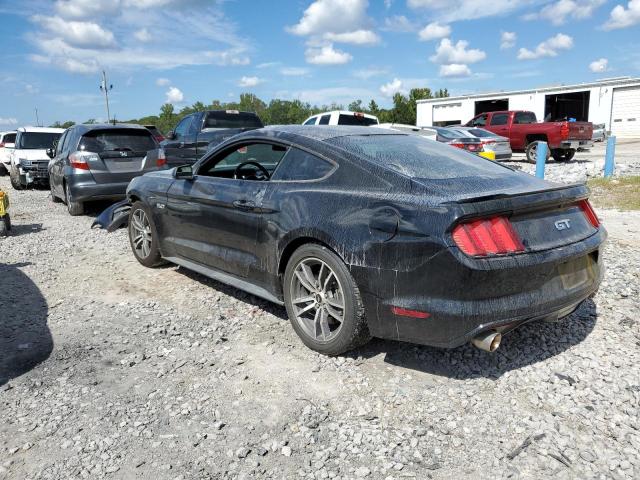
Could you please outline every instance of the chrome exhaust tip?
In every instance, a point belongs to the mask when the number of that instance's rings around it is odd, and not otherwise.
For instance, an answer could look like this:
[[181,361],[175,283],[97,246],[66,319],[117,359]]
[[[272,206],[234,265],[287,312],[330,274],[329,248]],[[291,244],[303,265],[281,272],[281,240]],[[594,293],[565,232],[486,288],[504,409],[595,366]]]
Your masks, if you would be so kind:
[[494,331],[488,331],[482,333],[474,338],[472,341],[473,345],[482,350],[490,352],[494,352],[500,345],[502,336],[501,333]]

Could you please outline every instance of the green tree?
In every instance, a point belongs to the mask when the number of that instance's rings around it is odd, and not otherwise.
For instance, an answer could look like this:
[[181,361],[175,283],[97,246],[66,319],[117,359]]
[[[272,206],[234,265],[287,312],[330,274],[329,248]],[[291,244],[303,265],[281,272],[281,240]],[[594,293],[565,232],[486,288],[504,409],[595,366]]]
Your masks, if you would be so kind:
[[49,127],[56,128],[61,128],[66,129],[76,124],[72,121],[66,121],[61,123],[60,121],[56,121]]

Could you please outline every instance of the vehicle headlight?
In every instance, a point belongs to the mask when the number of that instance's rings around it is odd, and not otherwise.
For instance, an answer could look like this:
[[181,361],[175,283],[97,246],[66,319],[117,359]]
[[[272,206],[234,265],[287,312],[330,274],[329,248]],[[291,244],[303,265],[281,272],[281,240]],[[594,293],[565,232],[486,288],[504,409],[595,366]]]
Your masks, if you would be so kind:
[[18,164],[21,166],[31,166],[31,160],[24,158],[19,158],[18,160]]

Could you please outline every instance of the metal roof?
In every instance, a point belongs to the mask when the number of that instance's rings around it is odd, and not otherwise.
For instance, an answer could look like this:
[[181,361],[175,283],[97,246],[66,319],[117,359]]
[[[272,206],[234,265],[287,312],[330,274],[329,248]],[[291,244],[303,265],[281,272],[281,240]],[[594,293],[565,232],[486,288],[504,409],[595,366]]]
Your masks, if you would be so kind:
[[611,86],[640,86],[640,78],[626,77],[619,77],[615,78],[605,79],[593,82],[565,85],[546,86],[537,88],[519,90],[478,93],[449,97],[417,100],[417,104],[424,103],[449,103],[456,101],[489,97],[501,97],[520,94],[581,89],[587,89],[596,87]]

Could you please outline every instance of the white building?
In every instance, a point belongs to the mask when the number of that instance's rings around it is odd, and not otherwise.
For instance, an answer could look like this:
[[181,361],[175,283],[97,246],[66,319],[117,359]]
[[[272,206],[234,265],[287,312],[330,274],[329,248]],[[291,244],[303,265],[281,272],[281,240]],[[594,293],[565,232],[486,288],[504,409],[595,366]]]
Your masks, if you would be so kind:
[[417,126],[441,126],[465,123],[478,114],[490,111],[507,110],[529,110],[535,112],[538,120],[570,118],[602,124],[616,136],[621,138],[640,137],[640,78],[620,77],[589,83],[548,87],[527,90],[481,94],[475,94],[446,98],[417,100]]

